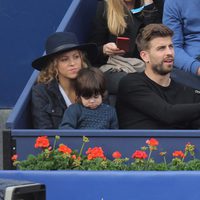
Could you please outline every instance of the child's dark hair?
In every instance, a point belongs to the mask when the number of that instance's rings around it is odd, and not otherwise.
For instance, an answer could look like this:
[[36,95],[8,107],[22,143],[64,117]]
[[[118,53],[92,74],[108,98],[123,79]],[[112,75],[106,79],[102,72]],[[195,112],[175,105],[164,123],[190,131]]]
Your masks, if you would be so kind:
[[79,72],[77,78],[75,82],[75,91],[78,98],[78,100],[81,96],[85,98],[89,98],[93,96],[102,95],[103,99],[105,97],[106,91],[106,87],[105,80],[103,72],[99,70],[100,69],[93,67],[89,67],[91,68],[82,68]]

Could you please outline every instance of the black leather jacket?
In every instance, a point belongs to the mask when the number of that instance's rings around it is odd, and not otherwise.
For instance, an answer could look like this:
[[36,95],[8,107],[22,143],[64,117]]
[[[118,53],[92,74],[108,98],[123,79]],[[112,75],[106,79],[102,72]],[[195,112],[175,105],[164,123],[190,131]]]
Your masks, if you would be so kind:
[[32,112],[33,128],[38,129],[58,129],[59,125],[61,122],[64,112],[67,107],[63,97],[60,91],[58,86],[58,82],[56,80],[52,80],[49,84],[36,84],[32,89],[32,106],[31,108]]

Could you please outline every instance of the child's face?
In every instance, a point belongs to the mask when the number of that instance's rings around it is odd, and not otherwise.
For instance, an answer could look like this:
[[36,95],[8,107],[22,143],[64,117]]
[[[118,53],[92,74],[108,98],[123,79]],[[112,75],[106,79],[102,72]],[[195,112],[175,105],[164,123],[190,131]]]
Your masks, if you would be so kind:
[[89,98],[85,98],[81,96],[81,100],[83,105],[88,108],[93,109],[97,108],[102,102],[102,96],[100,95],[95,95],[97,96],[93,96]]

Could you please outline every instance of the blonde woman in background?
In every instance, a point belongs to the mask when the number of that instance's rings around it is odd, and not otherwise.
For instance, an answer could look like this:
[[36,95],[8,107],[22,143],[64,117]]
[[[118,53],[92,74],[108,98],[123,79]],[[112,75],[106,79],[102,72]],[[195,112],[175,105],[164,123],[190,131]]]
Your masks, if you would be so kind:
[[32,66],[40,72],[36,85],[32,89],[32,114],[33,128],[42,129],[57,129],[62,119],[65,110],[73,103],[75,103],[76,97],[74,87],[74,81],[76,78],[78,73],[81,68],[87,67],[88,63],[87,64],[85,53],[87,53],[89,59],[93,59],[97,53],[97,48],[95,44],[79,44],[77,38],[73,33],[67,32],[58,32],[49,36],[46,42],[46,55],[38,58],[32,62]]
[[[106,63],[109,55],[122,55],[126,57],[139,57],[135,45],[135,40],[138,32],[140,28],[148,24],[153,23],[162,23],[162,12],[160,8],[163,4],[163,0],[159,0],[159,4],[151,0],[138,1],[132,0],[105,0],[98,2],[97,8],[96,15],[93,26],[90,41],[96,43],[98,47],[98,57],[95,63],[99,66]],[[130,38],[130,48],[129,52],[125,52],[125,51],[118,48],[117,49],[116,40],[118,36],[126,37]]]

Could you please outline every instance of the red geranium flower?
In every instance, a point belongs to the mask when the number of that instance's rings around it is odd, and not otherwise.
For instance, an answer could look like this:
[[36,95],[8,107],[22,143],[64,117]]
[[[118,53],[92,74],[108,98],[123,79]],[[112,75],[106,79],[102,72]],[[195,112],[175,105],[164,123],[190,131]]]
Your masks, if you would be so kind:
[[155,138],[151,138],[148,140],[146,140],[146,144],[148,144],[150,146],[158,146],[159,144],[158,140],[155,139]]
[[16,154],[12,156],[11,159],[12,161],[16,161],[18,159],[18,155]]
[[71,154],[72,150],[67,146],[63,144],[60,144],[58,150],[59,152],[63,152],[65,154]]
[[185,158],[185,154],[181,151],[174,151],[173,154],[174,158],[175,157]]
[[113,151],[112,157],[116,159],[122,158],[120,157],[122,156],[121,153],[119,151],[115,151],[114,153]]
[[132,154],[132,158],[139,159],[146,159],[148,156],[145,151],[137,150]]
[[105,160],[106,160],[106,158],[103,151],[101,147],[95,147],[93,148],[89,148],[86,153],[87,155],[88,160],[91,160],[97,158],[101,158]]
[[36,139],[35,148],[45,148],[49,147],[50,144],[48,139],[47,136],[42,136],[40,137],[39,137]]
[[75,160],[76,159],[76,155],[75,154],[70,157]]

